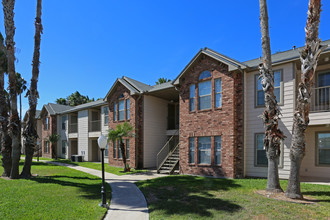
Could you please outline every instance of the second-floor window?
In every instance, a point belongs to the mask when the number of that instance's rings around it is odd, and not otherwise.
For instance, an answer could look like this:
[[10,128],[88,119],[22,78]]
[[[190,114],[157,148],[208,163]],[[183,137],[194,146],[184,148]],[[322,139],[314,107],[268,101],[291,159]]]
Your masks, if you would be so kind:
[[116,102],[114,102],[114,113],[113,111],[114,117],[114,121],[120,121],[129,120],[130,118],[130,100],[128,99],[123,99]]
[[104,125],[108,125],[109,119],[109,113],[108,106],[106,106],[103,108],[104,112]]
[[44,126],[45,130],[49,130],[50,125],[49,124],[49,117],[47,117],[45,118],[45,122]]
[[189,93],[190,91],[189,104],[189,109],[190,111],[194,111],[195,109],[195,85],[190,85],[190,89]]
[[65,130],[66,129],[66,125],[67,117],[65,114],[63,117],[62,115],[62,130]]
[[198,104],[199,108],[197,109],[202,110],[207,109],[211,109],[211,79],[210,81],[200,82],[198,85],[198,99],[199,97]]
[[128,99],[126,99],[126,118],[129,119],[130,118],[129,114],[130,114],[129,108],[130,104],[130,100]]
[[120,102],[119,100],[118,107],[118,120],[120,121],[125,120],[125,100],[121,100]]
[[113,113],[114,117],[114,121],[117,121],[117,104],[115,101],[114,106],[114,112]]
[[[283,103],[282,96],[281,94],[283,89],[281,88],[282,78],[282,72],[281,70],[277,70],[275,71],[274,72],[274,94],[278,103],[281,104]],[[262,79],[260,78],[259,80],[259,74],[258,74],[254,77],[256,77],[256,106],[263,106],[265,105],[264,94],[263,88],[261,82]]]

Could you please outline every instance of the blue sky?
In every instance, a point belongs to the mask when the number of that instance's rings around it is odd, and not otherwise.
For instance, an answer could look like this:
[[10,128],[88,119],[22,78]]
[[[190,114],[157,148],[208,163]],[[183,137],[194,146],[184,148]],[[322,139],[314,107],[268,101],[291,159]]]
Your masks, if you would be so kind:
[[[55,102],[56,98],[65,97],[76,91],[94,98],[104,97],[116,79],[125,75],[151,85],[160,77],[175,78],[199,50],[204,47],[208,47],[240,61],[244,61],[262,56],[261,47],[259,20],[259,1],[238,0],[234,1],[204,0],[162,0],[128,0],[124,1],[102,0],[95,1],[79,0],[63,1],[65,0],[47,1],[43,0],[42,21],[44,28],[41,45],[41,57],[40,74],[38,88],[40,95],[38,108],[49,102]],[[308,0],[273,0],[268,2],[271,45],[273,53],[290,49],[294,46],[304,46],[304,30],[307,14]],[[17,60],[16,69],[29,83],[31,76],[31,67],[34,43],[34,22],[36,7],[36,1],[17,0],[15,9]],[[323,1],[320,28],[320,39],[325,40],[330,39],[330,1]],[[4,33],[2,9],[0,15],[0,31]],[[28,109],[27,99],[24,99],[23,110]]]

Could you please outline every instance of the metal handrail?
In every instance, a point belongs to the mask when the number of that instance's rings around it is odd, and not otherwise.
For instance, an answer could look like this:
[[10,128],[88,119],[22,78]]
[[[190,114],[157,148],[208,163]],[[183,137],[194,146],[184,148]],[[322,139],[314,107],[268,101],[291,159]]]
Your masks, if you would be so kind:
[[[157,170],[158,172],[161,166],[165,161],[167,158],[170,152],[171,153],[175,148],[176,150],[176,146],[172,149],[170,149],[170,143],[174,137],[178,135],[179,130],[177,130],[170,138],[161,149],[158,153],[157,156],[157,162],[156,160],[157,166]],[[161,164],[160,162],[161,160]]]
[[312,93],[311,106],[310,110],[311,112],[315,112],[330,111],[330,86],[324,86],[322,87],[312,88]]

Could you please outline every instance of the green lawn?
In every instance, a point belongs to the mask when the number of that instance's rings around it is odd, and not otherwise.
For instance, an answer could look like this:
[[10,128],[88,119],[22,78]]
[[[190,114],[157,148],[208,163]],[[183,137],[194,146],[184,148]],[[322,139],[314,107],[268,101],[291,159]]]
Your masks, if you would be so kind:
[[[71,162],[71,160],[65,159],[57,159],[59,160],[54,160],[52,161],[76,165],[89,168],[98,170],[102,170],[101,163],[89,162]],[[145,170],[139,170],[131,169],[131,171],[129,172],[123,172],[123,168],[119,167],[114,167],[110,166],[107,164],[105,164],[104,169],[105,167],[105,172],[111,173],[117,175],[123,175],[130,174],[148,172]]]
[[[0,179],[0,219],[89,219],[101,219],[107,210],[98,206],[101,201],[101,197],[100,193],[101,187],[101,179],[97,177],[78,171],[69,168],[57,166],[40,162],[33,162],[32,173],[40,175],[29,180],[22,179],[16,180]],[[107,197],[110,201],[110,187],[107,183]],[[0,167],[0,173],[2,174],[4,168]],[[21,162],[21,169],[24,162]]]
[[[326,186],[307,184],[302,184],[302,191],[304,195],[320,200],[317,204],[307,205],[286,202],[266,198],[253,192],[257,190],[266,188],[266,179],[220,179],[199,177],[187,176],[171,176],[150,180],[137,182],[136,184],[146,196],[150,214],[150,219],[330,219],[330,186]],[[288,181],[281,181],[281,185],[285,190]]]

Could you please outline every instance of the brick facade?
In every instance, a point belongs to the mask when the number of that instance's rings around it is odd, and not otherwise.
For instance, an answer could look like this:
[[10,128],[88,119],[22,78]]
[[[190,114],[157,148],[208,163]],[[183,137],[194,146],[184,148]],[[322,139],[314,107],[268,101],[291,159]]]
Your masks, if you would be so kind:
[[[41,118],[42,126],[41,136],[42,136],[41,140],[42,152],[43,157],[52,158],[52,152],[53,144],[51,143],[49,143],[49,152],[45,152],[46,146],[46,141],[50,135],[55,134],[57,133],[56,116],[52,115],[52,116],[48,114],[48,111],[47,114],[42,116]],[[46,127],[46,118],[49,118],[49,127],[47,130]],[[55,143],[54,149],[57,150],[56,144]]]
[[[127,162],[131,168],[141,168],[143,163],[143,132],[143,127],[142,129],[143,122],[142,105],[143,101],[143,97],[137,96],[131,96],[129,90],[121,84],[119,82],[118,85],[113,93],[107,99],[111,101],[108,103],[109,107],[109,129],[115,129],[117,125],[125,122],[126,121],[132,125],[135,131],[134,132],[136,137],[129,138],[129,158]],[[118,121],[118,114],[117,115],[117,120],[114,122],[114,101],[118,103],[118,100],[129,99],[130,104],[129,111],[130,116],[128,120],[126,120],[126,110],[125,113],[125,120],[121,121]],[[116,148],[116,156],[114,159],[114,150],[112,141],[109,145],[109,165],[114,166],[123,167],[123,163],[122,159],[118,159],[118,145]],[[125,103],[125,110],[126,108],[126,101]],[[118,104],[117,106],[117,112],[118,110]],[[138,115],[138,117],[135,116]]]
[[[227,66],[207,56],[203,56],[202,58],[196,61],[180,80],[180,149],[180,173],[213,176],[221,176],[233,178],[243,176],[243,78],[243,74],[239,72],[229,72]],[[212,88],[211,102],[213,106],[208,110],[198,110],[198,92],[199,74],[206,70],[211,71],[212,77],[205,80],[211,80]],[[198,165],[198,146],[197,141],[198,137],[206,137],[211,137],[211,165]],[[214,79],[221,78],[222,82],[222,107],[215,109],[215,96]],[[214,164],[214,136],[221,136],[221,167]],[[195,111],[189,112],[189,88],[193,83],[196,86]],[[195,163],[189,164],[189,137],[195,137]]]

